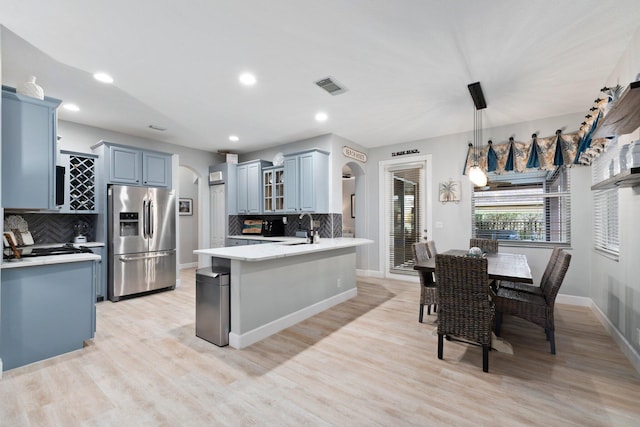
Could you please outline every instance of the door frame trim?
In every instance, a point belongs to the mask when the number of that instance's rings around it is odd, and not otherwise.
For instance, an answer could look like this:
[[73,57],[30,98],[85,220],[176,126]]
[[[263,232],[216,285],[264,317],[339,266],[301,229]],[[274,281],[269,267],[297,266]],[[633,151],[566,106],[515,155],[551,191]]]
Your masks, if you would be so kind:
[[404,158],[379,161],[378,175],[379,179],[378,188],[384,190],[379,198],[379,209],[382,219],[379,223],[379,269],[382,273],[383,277],[401,280],[411,280],[414,278],[405,275],[390,273],[387,264],[389,243],[388,239],[389,235],[389,212],[385,203],[388,198],[388,189],[385,184],[386,178],[386,169],[390,166],[396,166],[405,164],[422,163],[425,169],[425,182],[423,183],[424,193],[424,205],[420,214],[424,218],[423,225],[428,230],[432,230],[433,195],[432,170],[432,154],[412,156]]

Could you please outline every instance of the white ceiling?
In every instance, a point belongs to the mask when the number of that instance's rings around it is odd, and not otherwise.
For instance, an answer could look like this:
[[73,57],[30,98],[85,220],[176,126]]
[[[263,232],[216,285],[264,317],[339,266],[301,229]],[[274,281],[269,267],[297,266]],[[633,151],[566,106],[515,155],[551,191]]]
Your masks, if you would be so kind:
[[[637,0],[327,0],[253,0],[233,1],[115,0],[71,1],[0,0],[2,32],[2,83],[15,87],[34,74],[47,95],[80,105],[78,114],[59,109],[61,119],[211,151],[226,150],[244,152],[332,132],[368,148],[471,130],[473,126],[473,106],[466,85],[480,80],[487,100],[483,126],[490,127],[588,110],[640,24],[640,10]],[[345,94],[330,96],[312,82],[330,75],[349,88]],[[255,73],[259,82],[251,89],[238,84],[238,74],[247,70]],[[105,70],[115,77],[115,84],[108,87],[93,80],[92,73]],[[327,111],[330,120],[320,124],[314,121],[316,111]],[[167,132],[150,131],[149,124],[167,128]],[[239,135],[240,142],[227,141],[230,134]]]

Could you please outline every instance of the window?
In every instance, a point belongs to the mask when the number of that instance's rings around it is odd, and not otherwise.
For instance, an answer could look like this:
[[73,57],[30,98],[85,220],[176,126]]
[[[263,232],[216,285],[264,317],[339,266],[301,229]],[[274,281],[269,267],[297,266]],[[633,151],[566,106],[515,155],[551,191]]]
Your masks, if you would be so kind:
[[563,166],[551,171],[538,171],[500,175],[489,174],[489,186],[474,189],[472,201],[472,227],[474,237],[534,243],[570,243],[570,190],[569,175]]
[[[594,191],[592,193],[593,201],[592,205],[593,213],[593,245],[596,250],[604,252],[617,258],[619,251],[619,211],[618,188]],[[599,157],[594,162],[592,166],[592,184],[595,184],[608,178],[619,171],[619,156],[621,147],[616,140],[609,144],[606,151]]]

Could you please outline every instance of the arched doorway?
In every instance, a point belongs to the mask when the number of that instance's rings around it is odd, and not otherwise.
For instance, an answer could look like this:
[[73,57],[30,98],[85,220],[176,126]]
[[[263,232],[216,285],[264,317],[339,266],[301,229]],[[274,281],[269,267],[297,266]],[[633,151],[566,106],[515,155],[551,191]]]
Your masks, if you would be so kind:
[[362,222],[357,220],[357,218],[363,219],[364,215],[358,216],[358,212],[357,205],[364,206],[364,191],[363,187],[364,181],[362,178],[364,171],[360,165],[354,162],[349,162],[342,166],[342,212],[343,224],[342,222],[343,237],[363,237],[358,231],[362,230]]
[[186,206],[191,206],[190,210],[186,209],[178,214],[177,225],[178,231],[177,235],[178,263],[179,269],[194,268],[198,266],[198,256],[193,254],[193,250],[199,248],[200,234],[201,201],[200,190],[201,178],[197,172],[189,167],[179,165],[178,198]]
[[[362,166],[355,162],[349,162],[343,165],[342,170],[342,233],[343,237],[359,237],[364,238],[368,237],[366,231],[366,225],[367,217],[365,208],[366,204],[365,182],[364,178],[365,172]],[[367,254],[367,245],[356,247],[357,260],[356,263],[358,269],[365,269]]]

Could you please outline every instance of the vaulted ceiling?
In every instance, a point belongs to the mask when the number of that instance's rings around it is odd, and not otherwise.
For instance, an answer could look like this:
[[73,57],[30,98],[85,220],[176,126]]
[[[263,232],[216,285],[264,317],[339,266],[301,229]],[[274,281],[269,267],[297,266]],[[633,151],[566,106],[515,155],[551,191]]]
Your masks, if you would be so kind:
[[[636,0],[323,0],[245,0],[241,1],[199,0],[180,2],[167,0],[17,1],[0,0],[2,32],[2,84],[17,86],[33,74],[47,95],[77,104],[81,111],[73,113],[60,108],[61,119],[211,151],[226,150],[244,152],[332,132],[368,148],[471,130],[473,126],[473,105],[466,85],[480,80],[487,100],[483,126],[490,127],[577,112],[586,112],[640,25],[640,9]],[[313,83],[330,75],[345,86],[348,91],[332,97]],[[248,88],[238,83],[238,75],[246,70],[255,74],[258,83]],[[98,71],[108,72],[116,79],[113,85],[98,84],[91,75]],[[321,124],[313,119],[318,111],[326,112],[330,118]],[[231,134],[239,136],[238,143],[227,140]],[[164,132],[152,130],[149,125],[167,128]]]

